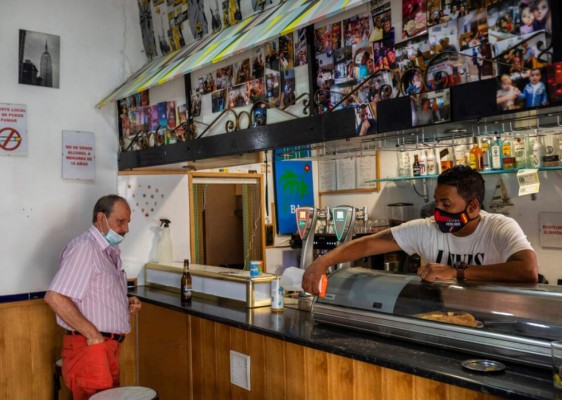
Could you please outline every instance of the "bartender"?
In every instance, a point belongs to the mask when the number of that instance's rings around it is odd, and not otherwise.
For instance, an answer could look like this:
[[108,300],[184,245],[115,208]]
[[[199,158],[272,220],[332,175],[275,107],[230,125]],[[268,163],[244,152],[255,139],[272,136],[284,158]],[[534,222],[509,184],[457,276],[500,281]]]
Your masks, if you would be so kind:
[[308,266],[304,274],[302,284],[303,289],[309,293],[318,294],[319,281],[329,266],[369,256],[401,250],[411,255],[417,252],[426,263],[416,271],[422,280],[430,282],[449,279],[502,282],[524,282],[535,283],[538,279],[538,268],[536,254],[521,228],[515,220],[500,214],[492,214],[482,210],[481,205],[484,201],[485,184],[481,174],[467,166],[456,166],[440,174],[438,178],[434,196],[436,204],[433,217],[413,220],[377,233],[351,241],[318,258]]

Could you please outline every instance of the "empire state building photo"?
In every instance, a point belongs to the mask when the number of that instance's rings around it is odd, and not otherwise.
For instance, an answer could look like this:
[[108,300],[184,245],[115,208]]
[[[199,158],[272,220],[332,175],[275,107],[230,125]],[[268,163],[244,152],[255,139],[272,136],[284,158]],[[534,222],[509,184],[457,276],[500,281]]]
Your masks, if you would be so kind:
[[19,83],[24,84],[54,88],[59,88],[60,50],[60,36],[28,31],[24,30],[20,30],[19,41]]

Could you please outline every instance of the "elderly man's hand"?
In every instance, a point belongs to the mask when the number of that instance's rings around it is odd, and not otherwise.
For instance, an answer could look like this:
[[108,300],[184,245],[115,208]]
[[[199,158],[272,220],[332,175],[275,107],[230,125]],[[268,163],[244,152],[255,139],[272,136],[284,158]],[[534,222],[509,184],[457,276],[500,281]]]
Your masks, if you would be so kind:
[[142,304],[140,300],[136,297],[134,296],[132,296],[128,298],[129,302],[129,311],[131,314],[135,314],[139,312],[141,310]]

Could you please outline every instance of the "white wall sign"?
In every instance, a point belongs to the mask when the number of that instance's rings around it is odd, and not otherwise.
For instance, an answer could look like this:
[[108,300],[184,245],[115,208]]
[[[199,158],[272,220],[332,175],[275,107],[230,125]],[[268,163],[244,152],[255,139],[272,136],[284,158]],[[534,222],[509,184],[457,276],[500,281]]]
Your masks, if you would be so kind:
[[26,105],[0,103],[0,155],[27,155],[28,140],[27,135],[27,116]]
[[62,131],[62,176],[64,179],[95,180],[95,138],[94,133],[90,132],[70,131]]
[[539,217],[540,223],[540,243],[541,247],[562,248],[562,213],[558,212],[541,212]]

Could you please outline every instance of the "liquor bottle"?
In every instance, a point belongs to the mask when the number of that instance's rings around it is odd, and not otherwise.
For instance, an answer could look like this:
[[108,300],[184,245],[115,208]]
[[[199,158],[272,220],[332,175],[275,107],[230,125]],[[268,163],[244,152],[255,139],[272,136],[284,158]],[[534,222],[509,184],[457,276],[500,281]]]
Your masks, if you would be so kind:
[[420,167],[420,163],[418,159],[418,154],[414,154],[414,161],[412,166],[413,172],[413,176],[420,176],[421,174]]
[[490,138],[486,136],[483,136],[480,140],[480,148],[482,151],[482,164],[483,170],[490,170]]
[[189,268],[189,260],[185,258],[184,263],[184,268],[183,273],[181,279],[181,300],[182,304],[186,304],[191,301],[192,293],[192,279]]
[[526,136],[518,135],[513,139],[513,147],[514,155],[516,159],[516,166],[519,168],[524,168],[528,166],[527,159],[527,150],[526,152],[527,147],[525,137]]
[[555,135],[546,135],[545,140],[544,153],[542,158],[543,160],[543,165],[541,166],[548,167],[554,167],[559,166],[559,156],[557,151],[558,143],[558,139],[553,136]]
[[434,149],[432,149],[427,152],[427,159],[426,166],[427,174],[429,175],[433,175],[437,174],[437,168],[436,164],[435,159]]
[[466,153],[467,153],[466,145],[464,144],[459,144],[454,147],[454,151],[455,165],[467,165]]
[[448,147],[445,148],[439,151],[439,160],[440,158],[439,166],[440,168],[439,173],[441,173],[453,167],[453,163],[452,158],[450,151]]
[[400,150],[398,153],[398,176],[401,177],[407,177],[411,175],[410,166],[410,155],[408,151],[406,149],[404,145],[400,145]]
[[514,155],[512,142],[512,138],[510,133],[509,133],[504,136],[504,138],[502,142],[502,154],[504,158],[507,157],[511,157]]
[[427,159],[426,154],[424,150],[423,149],[420,153],[419,157],[420,175],[422,176],[426,176],[427,174]]
[[500,170],[503,168],[502,155],[503,155],[502,150],[502,146],[501,137],[497,136],[495,141],[491,143],[490,148],[490,164],[492,170]]
[[476,137],[473,137],[473,147],[470,149],[469,154],[469,166],[473,169],[477,170],[478,171],[482,171],[483,169],[483,153],[479,146],[478,145],[478,141]]
[[533,145],[532,154],[532,167],[535,168],[539,168],[543,166],[544,148],[541,138],[537,136],[535,141]]
[[533,133],[535,134],[529,134],[527,138],[527,166],[530,168],[534,168],[535,166],[533,151],[535,143],[539,140],[539,137],[537,132]]

